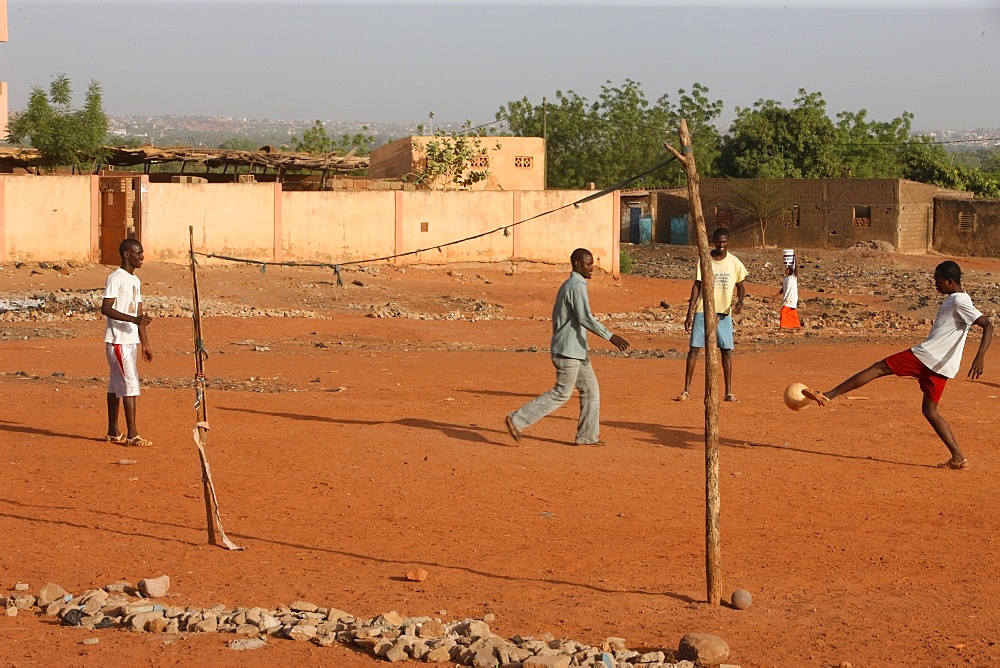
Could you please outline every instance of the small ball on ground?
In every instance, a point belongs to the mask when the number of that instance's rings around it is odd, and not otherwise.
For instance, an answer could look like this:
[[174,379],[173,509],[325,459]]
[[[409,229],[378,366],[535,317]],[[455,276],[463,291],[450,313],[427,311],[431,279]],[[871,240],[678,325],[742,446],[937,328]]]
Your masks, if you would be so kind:
[[741,610],[745,610],[750,608],[752,604],[752,596],[746,589],[736,589],[731,596],[731,602],[734,608]]
[[796,382],[789,385],[784,392],[784,401],[787,407],[793,410],[798,411],[804,409],[812,403],[810,399],[803,394],[803,390],[807,389],[806,385],[800,382]]

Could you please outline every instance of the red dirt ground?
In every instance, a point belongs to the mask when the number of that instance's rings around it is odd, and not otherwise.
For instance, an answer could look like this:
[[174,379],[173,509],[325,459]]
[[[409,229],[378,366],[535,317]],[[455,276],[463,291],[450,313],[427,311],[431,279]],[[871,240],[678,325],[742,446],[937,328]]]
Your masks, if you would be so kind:
[[[788,411],[781,402],[782,389],[795,379],[825,390],[871,362],[919,340],[778,336],[774,330],[742,333],[735,359],[735,391],[742,401],[720,406],[723,592],[745,587],[755,598],[749,611],[705,604],[703,374],[699,365],[693,401],[676,403],[685,361],[676,351],[656,358],[642,352],[687,349],[682,329],[648,334],[613,325],[634,347],[626,356],[591,336],[602,396],[603,448],[572,448],[576,400],[528,430],[523,447],[512,447],[502,416],[551,386],[553,375],[547,352],[551,300],[566,271],[419,270],[350,274],[345,289],[332,286],[329,271],[212,267],[201,270],[202,301],[317,311],[323,319],[206,317],[204,324],[208,378],[209,453],[225,528],[244,553],[208,546],[198,459],[193,442],[192,331],[190,318],[157,317],[149,329],[156,357],[141,367],[140,432],[156,444],[147,450],[105,445],[103,319],[0,324],[4,413],[0,420],[0,594],[25,581],[35,591],[49,581],[76,592],[113,582],[169,574],[171,605],[274,607],[300,598],[368,617],[387,611],[455,619],[494,613],[493,631],[508,637],[546,634],[597,644],[607,636],[623,636],[631,649],[673,649],[687,631],[717,632],[732,645],[731,664],[756,665],[986,664],[1000,660],[998,455],[994,430],[1000,385],[996,349],[981,381],[951,381],[941,405],[973,467],[961,473],[936,469],[948,454],[919,413],[920,394],[912,380],[882,379],[825,410]],[[0,616],[0,655],[8,665],[234,664],[376,665],[375,658],[343,647],[323,648],[281,640],[255,652],[231,652],[232,635],[163,636],[58,627],[50,618]],[[591,282],[591,303],[597,314],[637,312],[662,300],[682,305],[689,281],[601,276]],[[70,275],[5,266],[0,274],[2,293],[102,287],[108,267],[77,268]],[[509,319],[447,321],[372,317],[352,305],[395,305],[419,313],[467,312],[472,299],[500,305]],[[157,295],[190,300],[190,275],[185,267],[149,265],[139,270],[147,302]],[[430,573],[420,584],[401,577],[417,564]],[[914,258],[914,272],[926,272],[933,259]],[[776,286],[751,286],[751,295],[771,295]],[[979,343],[970,336],[962,374]],[[1000,271],[1000,262],[976,261],[980,270]]]

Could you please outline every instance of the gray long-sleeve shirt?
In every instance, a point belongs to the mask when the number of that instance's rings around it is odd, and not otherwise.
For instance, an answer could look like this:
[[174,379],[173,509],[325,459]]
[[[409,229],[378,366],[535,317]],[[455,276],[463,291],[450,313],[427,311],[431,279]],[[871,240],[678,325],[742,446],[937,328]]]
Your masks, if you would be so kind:
[[590,309],[586,280],[583,276],[574,271],[561,286],[557,294],[552,316],[553,330],[550,348],[552,354],[574,359],[587,359],[587,329],[608,341],[613,333],[595,319]]

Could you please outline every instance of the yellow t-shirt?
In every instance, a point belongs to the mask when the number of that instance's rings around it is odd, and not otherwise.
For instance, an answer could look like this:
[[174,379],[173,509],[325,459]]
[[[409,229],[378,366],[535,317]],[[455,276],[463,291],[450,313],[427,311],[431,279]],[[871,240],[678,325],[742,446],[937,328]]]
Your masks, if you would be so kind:
[[[740,260],[731,253],[727,253],[726,258],[717,261],[713,257],[712,264],[714,279],[714,287],[715,309],[718,314],[731,314],[734,293],[736,289],[736,284],[744,281],[748,274],[747,270]],[[699,297],[696,301],[694,313],[700,313],[704,311],[703,299]],[[696,281],[701,281],[700,260],[696,266]]]

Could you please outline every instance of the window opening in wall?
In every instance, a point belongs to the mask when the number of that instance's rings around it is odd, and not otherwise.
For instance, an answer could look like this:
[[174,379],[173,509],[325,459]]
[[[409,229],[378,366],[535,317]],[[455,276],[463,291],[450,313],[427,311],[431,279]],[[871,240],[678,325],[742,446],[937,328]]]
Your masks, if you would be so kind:
[[853,206],[853,227],[871,227],[871,206]]
[[800,211],[798,206],[788,206],[783,213],[783,223],[784,227],[800,227]]
[[976,214],[968,212],[960,212],[958,215],[958,230],[962,232],[974,232],[976,227]]
[[733,214],[731,209],[723,207],[716,206],[714,211],[715,225],[719,227],[731,227],[733,220]]
[[470,160],[469,164],[471,168],[485,168],[489,166],[488,156],[482,155],[478,156],[473,156]]
[[533,156],[515,156],[514,161],[514,166],[517,168],[533,168]]

